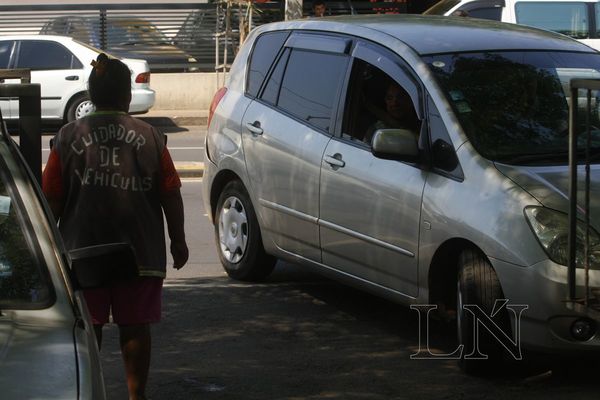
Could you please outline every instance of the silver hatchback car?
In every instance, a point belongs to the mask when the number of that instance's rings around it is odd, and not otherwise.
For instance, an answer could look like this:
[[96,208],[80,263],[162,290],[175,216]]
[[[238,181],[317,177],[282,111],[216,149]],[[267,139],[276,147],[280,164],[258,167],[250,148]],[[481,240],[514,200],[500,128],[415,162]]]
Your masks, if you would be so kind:
[[[568,143],[569,81],[573,76],[600,77],[600,53],[565,36],[521,26],[460,18],[382,15],[282,22],[263,26],[253,32],[235,59],[228,83],[216,95],[211,106],[205,156],[204,203],[215,226],[216,243],[224,269],[234,279],[255,280],[267,277],[277,257],[309,266],[329,276],[407,305],[432,304],[456,316],[460,341],[468,349],[479,343],[484,354],[499,361],[507,355],[500,341],[480,325],[484,320],[465,310],[468,305],[478,306],[497,326],[528,349],[568,353],[600,350],[597,313],[590,309],[575,310],[567,306],[567,277]],[[592,229],[590,287],[600,289],[600,235]],[[600,230],[599,195],[600,166],[592,164],[592,226]],[[468,371],[476,371],[479,365],[472,357],[461,357],[461,365]],[[600,154],[600,132],[593,131],[592,155]],[[579,294],[583,285],[583,270],[577,270]],[[508,305],[520,305],[522,312],[511,312]]]

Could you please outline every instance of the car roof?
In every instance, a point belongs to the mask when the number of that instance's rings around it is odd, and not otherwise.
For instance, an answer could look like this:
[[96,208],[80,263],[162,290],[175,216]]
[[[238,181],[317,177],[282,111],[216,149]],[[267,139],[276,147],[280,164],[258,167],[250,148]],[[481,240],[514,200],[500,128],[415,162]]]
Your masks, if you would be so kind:
[[[513,50],[540,50],[563,51],[596,52],[591,48],[569,37],[552,32],[524,26],[474,18],[400,14],[396,15],[366,15],[331,17],[299,20],[270,24],[276,29],[298,29],[321,30],[351,34],[355,34],[356,27],[366,28],[377,33],[393,37],[403,42],[421,55],[441,53]],[[263,25],[264,30],[270,30],[267,25]]]
[[12,35],[0,36],[0,40],[42,40],[55,41],[65,43],[74,42],[74,39],[72,37],[61,35],[32,34],[26,34],[22,35]]

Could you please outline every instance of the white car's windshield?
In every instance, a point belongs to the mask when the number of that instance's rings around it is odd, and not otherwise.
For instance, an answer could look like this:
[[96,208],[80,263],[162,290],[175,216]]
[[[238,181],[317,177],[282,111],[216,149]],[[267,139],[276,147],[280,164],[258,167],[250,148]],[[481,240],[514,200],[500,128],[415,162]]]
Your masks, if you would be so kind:
[[[600,54],[531,51],[462,53],[425,56],[425,60],[430,65],[470,140],[481,155],[491,160],[510,163],[545,164],[567,163],[568,157],[568,147],[569,83],[572,78],[600,78]],[[592,131],[592,151],[594,155],[600,154],[600,122],[598,118],[600,103],[600,93],[592,91],[590,122]],[[581,121],[585,122],[586,94],[581,90],[580,97]],[[582,149],[586,137],[582,133],[579,137]]]

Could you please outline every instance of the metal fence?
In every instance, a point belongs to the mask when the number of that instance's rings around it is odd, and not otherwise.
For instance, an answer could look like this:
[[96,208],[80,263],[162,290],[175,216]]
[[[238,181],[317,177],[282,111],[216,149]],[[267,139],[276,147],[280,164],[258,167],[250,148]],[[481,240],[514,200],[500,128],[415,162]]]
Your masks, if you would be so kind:
[[[215,71],[217,64],[231,63],[239,45],[235,39],[239,19],[230,20],[233,34],[221,48],[220,63],[216,53],[216,38],[218,33],[225,30],[225,15],[218,10],[217,3],[181,3],[172,2],[157,4],[87,4],[65,5],[0,5],[0,35],[53,34],[69,36],[119,57],[147,59],[152,72]],[[346,1],[327,1],[327,15],[387,13],[406,13],[406,2]],[[284,19],[284,0],[252,4],[252,27]],[[311,16],[312,0],[304,3],[304,16]],[[223,59],[224,48],[227,48],[227,59]]]
[[[591,233],[592,227],[590,216],[591,208],[591,171],[590,167],[593,158],[591,153],[593,132],[599,128],[595,127],[599,121],[597,95],[600,91],[600,79],[572,79],[570,83],[571,100],[570,105],[569,128],[569,202],[568,271],[568,287],[567,304],[576,310],[582,312],[593,312],[595,316],[600,316],[600,292],[590,288],[590,277],[592,245]],[[583,190],[578,189],[579,173],[580,165],[583,165],[584,174],[583,185]],[[577,268],[583,268],[583,285],[577,275]],[[580,228],[583,232],[584,237],[581,243],[577,233]],[[585,106],[581,107],[580,94],[585,94],[584,100]],[[577,286],[583,286],[582,290],[578,291]],[[583,194],[583,200],[577,197]],[[578,218],[582,215],[583,221]],[[578,153],[584,154],[578,157]]]

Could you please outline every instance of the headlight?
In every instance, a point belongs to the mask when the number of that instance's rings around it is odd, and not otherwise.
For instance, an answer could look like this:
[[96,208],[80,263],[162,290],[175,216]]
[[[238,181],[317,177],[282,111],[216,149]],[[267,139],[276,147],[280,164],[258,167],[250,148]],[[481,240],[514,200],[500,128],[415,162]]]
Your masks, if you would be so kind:
[[[557,211],[542,207],[526,207],[525,214],[533,231],[547,254],[552,261],[562,265],[568,265],[568,215]],[[591,269],[600,269],[600,235],[590,226],[589,259]],[[584,258],[585,224],[578,220],[576,231],[576,264],[577,268],[584,268]]]

